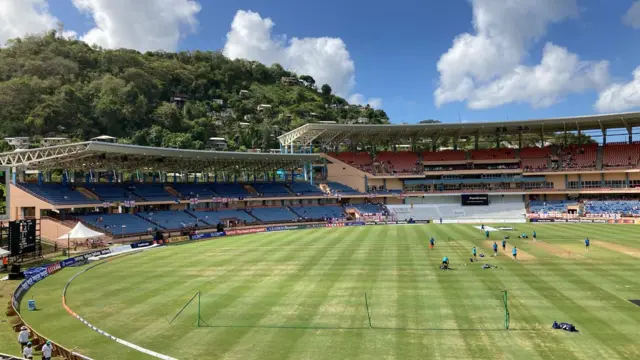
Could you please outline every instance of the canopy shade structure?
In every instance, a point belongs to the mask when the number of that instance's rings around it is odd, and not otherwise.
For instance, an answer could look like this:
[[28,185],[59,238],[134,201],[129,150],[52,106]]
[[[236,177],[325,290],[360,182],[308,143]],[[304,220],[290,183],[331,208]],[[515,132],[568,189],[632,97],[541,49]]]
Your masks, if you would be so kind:
[[604,133],[608,129],[626,129],[629,133],[633,127],[640,126],[640,112],[609,114],[543,119],[456,123],[404,124],[364,125],[311,123],[277,137],[283,147],[294,145],[309,146],[313,141],[323,146],[334,146],[343,143],[356,143],[360,141],[370,141],[380,143],[390,141],[400,143],[409,143],[413,140],[435,138],[445,136],[452,137],[485,136],[500,133],[516,134],[521,133],[538,134],[543,133],[547,134],[568,131],[578,131],[599,130]]
[[7,256],[9,256],[11,254],[10,251],[6,250],[0,248],[0,258]]
[[83,224],[80,221],[71,231],[66,234],[59,237],[58,240],[81,239],[86,239],[104,236],[104,234],[93,230],[87,227]]
[[162,148],[90,141],[85,142],[32,149],[19,150],[0,154],[0,166],[15,167],[23,170],[28,169],[46,170],[51,169],[84,170],[91,169],[100,171],[113,169],[126,170],[173,171],[173,170],[224,171],[231,172],[235,170],[249,169],[257,171],[264,171],[282,168],[287,169],[295,169],[307,163],[320,159],[320,155],[306,154],[269,154],[246,152],[205,151],[168,148]]

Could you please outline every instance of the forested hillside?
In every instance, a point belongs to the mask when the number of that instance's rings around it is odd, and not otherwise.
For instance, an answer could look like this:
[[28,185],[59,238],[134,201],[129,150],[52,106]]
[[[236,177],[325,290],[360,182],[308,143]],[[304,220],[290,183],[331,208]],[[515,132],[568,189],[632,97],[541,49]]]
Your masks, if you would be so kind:
[[352,123],[366,119],[371,123],[389,123],[384,111],[366,107],[349,105],[345,100],[333,94],[329,85],[315,83],[313,78],[304,74],[294,74],[277,65],[268,66],[252,61],[230,60],[219,53],[199,51],[174,53],[156,52],[141,53],[131,50],[106,50],[92,47],[80,41],[61,39],[53,31],[47,34],[12,40],[0,52],[0,138],[11,136],[66,136],[78,141],[105,134],[117,137],[123,142],[145,145],[202,149],[209,137],[225,137],[233,151],[254,148],[270,149],[278,147],[276,136],[308,122],[329,121]]

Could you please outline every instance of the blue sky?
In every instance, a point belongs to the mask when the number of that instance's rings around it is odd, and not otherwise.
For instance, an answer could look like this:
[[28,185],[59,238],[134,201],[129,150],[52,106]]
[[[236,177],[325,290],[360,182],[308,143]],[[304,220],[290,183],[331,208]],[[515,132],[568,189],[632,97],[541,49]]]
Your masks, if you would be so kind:
[[[326,81],[344,97],[382,107],[395,123],[433,118],[448,122],[540,118],[635,110],[640,108],[640,74],[634,82],[633,71],[640,63],[640,50],[636,45],[640,39],[640,3],[624,0],[461,0],[439,1],[397,0],[393,1],[327,0],[320,2],[285,0],[240,0],[230,1],[208,0],[24,0],[31,5],[17,5],[14,11],[22,16],[33,9],[37,25],[14,24],[13,35],[47,26],[58,20],[82,39],[108,47],[130,47],[143,50],[160,46],[168,50],[222,50],[231,57],[244,57],[265,62],[283,62],[285,66]],[[0,10],[0,21],[16,16],[9,10]],[[304,40],[292,46],[292,37]],[[0,6],[4,1],[11,7],[13,0],[0,0]]]

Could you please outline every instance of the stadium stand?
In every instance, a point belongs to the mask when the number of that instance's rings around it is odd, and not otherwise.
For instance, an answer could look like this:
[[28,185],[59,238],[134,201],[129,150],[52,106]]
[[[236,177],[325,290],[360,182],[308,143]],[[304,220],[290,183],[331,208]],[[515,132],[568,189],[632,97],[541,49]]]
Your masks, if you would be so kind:
[[229,183],[217,183],[211,184],[214,192],[219,195],[225,197],[239,198],[243,198],[252,197],[248,190],[245,188],[243,184]]
[[381,214],[388,213],[388,210],[384,205],[380,204],[352,204],[354,205],[349,205],[357,209],[360,213],[365,214]]
[[491,220],[495,222],[520,222],[524,221],[525,207],[521,196],[515,195],[490,196],[490,206],[462,206],[459,202],[459,197],[455,196],[447,196],[439,197],[445,203],[440,203],[405,205],[386,205],[395,216],[399,220],[407,220],[411,218],[414,220],[436,220],[441,218],[448,221],[487,221]]
[[561,213],[567,213],[567,206],[572,205],[577,205],[577,201],[563,200],[542,201],[540,200],[533,200],[529,202],[529,212],[538,214]]
[[418,156],[416,153],[407,151],[402,151],[398,152],[379,152],[374,160],[380,164],[383,173],[394,174],[414,174],[422,171],[420,164],[418,160]]
[[360,195],[363,193],[361,193],[355,189],[343,184],[335,182],[329,182],[325,185],[327,185],[332,193],[337,193],[347,195]]
[[604,201],[584,201],[585,209],[585,213],[589,215],[619,215],[623,214],[636,216],[640,215],[640,201],[636,200],[620,200],[616,201],[612,200],[608,200]]
[[83,204],[87,205],[100,204],[101,202],[95,199],[91,199],[73,188],[73,187],[52,183],[37,184],[33,183],[19,183],[18,187],[52,204],[62,205]]
[[366,152],[360,152],[356,153],[352,152],[342,152],[340,153],[329,153],[329,155],[337,159],[355,167],[363,171],[370,172],[372,171],[372,166],[373,160],[370,154]]
[[163,184],[147,184],[137,183],[133,184],[127,185],[127,189],[144,200],[149,201],[173,201],[178,200],[166,191]]
[[640,144],[609,144],[603,147],[603,158],[602,163],[605,168],[625,167],[630,168],[637,167],[640,159]]
[[285,197],[294,195],[286,188],[285,184],[281,183],[255,183],[251,184],[254,189],[264,197]]
[[126,235],[146,233],[151,229],[155,229],[156,225],[149,222],[140,217],[129,214],[94,214],[90,215],[77,216],[78,220],[96,228],[97,230],[111,234],[115,236],[122,235]]
[[328,218],[333,219],[344,219],[346,215],[343,208],[337,205],[328,205],[326,206],[290,206],[291,210],[293,211],[300,217],[307,220],[323,220]]
[[171,184],[171,187],[178,192],[183,199],[196,198],[212,198],[218,196],[211,188],[210,184],[197,184],[181,183]]
[[210,225],[207,221],[192,216],[189,212],[183,211],[159,211],[155,212],[143,212],[136,214],[147,221],[166,229],[173,230],[194,227],[197,223],[199,227]]
[[258,220],[241,209],[224,209],[226,210],[203,211],[192,211],[188,212],[193,216],[196,217],[202,221],[212,225],[220,223],[226,221],[234,221],[245,222],[249,224],[256,222]]
[[492,149],[472,150],[470,153],[470,158],[473,160],[502,160],[515,159],[515,152],[513,149],[505,148],[501,148],[499,149]]
[[289,189],[294,193],[298,195],[305,196],[318,196],[324,194],[322,190],[318,187],[309,183],[305,182],[296,182],[288,184]]
[[595,168],[596,164],[596,158],[598,146],[597,144],[589,144],[585,145],[573,145],[564,149],[562,153],[562,166],[566,169],[580,169]]
[[443,151],[431,152],[424,152],[422,155],[424,162],[435,161],[462,161],[466,160],[466,155],[465,151],[461,150],[441,150]]
[[90,191],[104,201],[111,201],[109,202],[132,200],[142,200],[136,196],[126,189],[123,185],[119,184],[101,184],[91,183],[89,184],[85,184],[84,186],[86,190]]
[[293,221],[298,220],[298,216],[285,207],[281,207],[279,208],[255,208],[248,210],[249,213],[261,221],[266,222],[282,222]]

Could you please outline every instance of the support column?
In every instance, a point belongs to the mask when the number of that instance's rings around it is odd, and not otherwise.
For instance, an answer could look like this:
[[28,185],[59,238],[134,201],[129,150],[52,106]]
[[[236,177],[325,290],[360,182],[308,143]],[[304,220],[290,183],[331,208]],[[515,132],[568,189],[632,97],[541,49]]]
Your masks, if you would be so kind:
[[582,179],[582,178],[581,174],[578,174],[578,188],[581,189],[583,188]]
[[628,188],[630,187],[629,174],[628,172],[625,172],[625,187]]
[[383,180],[383,190],[386,191],[387,191],[387,180],[385,177]]
[[521,149],[522,149],[522,133],[521,131],[518,135],[518,148]]
[[604,189],[605,183],[605,177],[604,173],[599,174],[601,175],[601,187],[603,187]]
[[603,137],[603,146],[607,144],[607,129],[603,129],[602,131]]
[[368,191],[368,178],[365,174],[364,179],[364,185],[365,191]]
[[477,134],[475,135],[474,136],[474,149],[477,150],[479,149],[479,135]]

